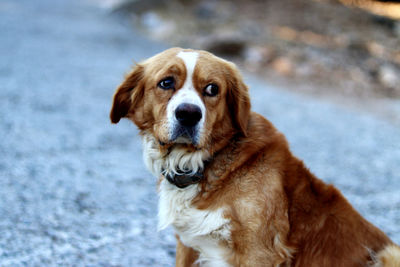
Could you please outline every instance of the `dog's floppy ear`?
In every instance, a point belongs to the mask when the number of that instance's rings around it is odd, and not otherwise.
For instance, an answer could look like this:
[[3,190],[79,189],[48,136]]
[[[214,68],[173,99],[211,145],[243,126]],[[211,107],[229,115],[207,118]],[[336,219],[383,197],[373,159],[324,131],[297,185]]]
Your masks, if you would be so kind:
[[110,118],[112,123],[119,123],[120,119],[127,116],[130,111],[132,111],[143,96],[144,92],[144,88],[142,80],[144,75],[144,67],[140,65],[136,65],[133,69],[127,76],[125,80],[117,89],[114,95],[113,102],[110,114]]
[[239,72],[236,67],[232,63],[231,70],[231,74],[229,78],[228,85],[227,99],[228,107],[230,112],[234,127],[241,133],[245,136],[247,136],[247,127],[250,114],[250,107],[251,109],[250,98],[248,92],[248,87],[244,83],[242,78]]

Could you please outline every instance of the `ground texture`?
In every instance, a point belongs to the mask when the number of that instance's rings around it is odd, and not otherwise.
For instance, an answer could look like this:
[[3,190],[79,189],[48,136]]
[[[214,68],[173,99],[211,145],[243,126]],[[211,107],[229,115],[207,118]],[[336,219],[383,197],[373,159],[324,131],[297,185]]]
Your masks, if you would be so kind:
[[[122,20],[90,2],[51,0],[2,0],[0,4],[0,252],[0,266],[171,266],[174,261],[174,237],[171,229],[158,233],[156,229],[157,198],[156,191],[156,179],[147,172],[142,164],[140,140],[134,127],[128,120],[111,126],[108,117],[113,91],[135,60],[139,61],[167,47],[151,42],[136,33]],[[312,171],[327,182],[335,184],[361,213],[391,236],[394,241],[400,243],[400,128],[370,115],[344,109],[335,105],[272,88],[247,74],[246,81],[250,85],[254,109],[266,116],[288,137],[295,154],[304,159]]]

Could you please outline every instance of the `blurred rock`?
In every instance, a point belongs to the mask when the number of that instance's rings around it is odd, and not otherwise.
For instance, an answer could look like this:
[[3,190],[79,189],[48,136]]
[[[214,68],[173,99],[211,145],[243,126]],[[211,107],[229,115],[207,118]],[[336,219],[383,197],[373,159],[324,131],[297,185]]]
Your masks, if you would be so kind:
[[376,57],[380,58],[384,58],[385,54],[385,47],[383,45],[376,42],[368,42],[366,45],[367,48],[370,54]]
[[310,62],[303,62],[296,67],[295,72],[297,76],[304,77],[310,77],[314,75],[315,75],[316,71],[316,66]]
[[397,37],[400,37],[400,21],[396,21],[393,32],[394,32]]
[[215,34],[207,37],[207,38],[202,40],[201,46],[204,49],[221,56],[237,57],[242,55],[247,45],[246,40],[241,36],[237,34],[231,33],[225,34]]
[[352,82],[355,82],[361,85],[364,85],[367,81],[368,83],[368,78],[363,71],[359,68],[353,67],[355,68],[351,68],[349,71],[350,78]]
[[123,0],[99,0],[98,3],[102,8],[109,9],[113,10],[114,9],[127,1]]
[[293,65],[291,61],[288,58],[284,57],[279,57],[273,61],[271,65],[272,69],[278,73],[285,76],[289,76],[289,75],[293,74]]
[[157,13],[153,12],[147,12],[141,16],[141,21],[142,25],[146,27],[151,30],[155,28],[156,28],[160,27],[163,23],[162,19],[160,17]]
[[240,23],[239,27],[238,25],[238,30],[239,30],[243,33],[246,38],[256,38],[263,34],[263,32],[262,25],[253,20],[248,20]]
[[398,72],[393,65],[386,64],[382,66],[381,66],[378,72],[378,79],[380,83],[386,87],[387,87],[399,90],[400,93],[400,77],[398,76]]
[[368,55],[369,53],[368,47],[366,43],[365,43],[361,40],[352,40],[347,47],[352,56],[357,57],[364,57]]
[[195,7],[194,12],[195,16],[200,19],[204,20],[208,20],[212,19],[218,15],[216,11],[216,2],[201,2]]
[[167,0],[127,0],[123,1],[120,1],[116,3],[118,4],[114,6],[113,10],[114,12],[129,13],[141,14],[150,10],[158,9],[163,8],[167,4]]
[[247,47],[244,53],[244,59],[246,66],[249,70],[253,71],[260,67],[261,67],[266,63],[272,60],[275,55],[273,54],[275,54],[272,48],[268,47],[252,46],[248,46],[250,47]]
[[165,39],[172,35],[175,29],[175,24],[171,21],[167,21],[163,20],[159,14],[155,12],[152,11],[144,13],[141,17],[141,24],[145,29],[152,37],[156,39],[161,40]]
[[390,30],[393,30],[395,26],[396,22],[395,20],[387,17],[376,15],[374,15],[371,17],[374,22],[381,26],[386,28]]
[[262,63],[264,58],[260,50],[253,47],[252,47],[248,49],[247,48],[244,54],[244,59],[247,67],[249,67],[251,71],[253,69],[251,68],[256,68],[260,66],[261,66]]
[[232,14],[235,14],[237,12],[235,4],[229,1],[218,1],[213,0],[209,1],[193,1],[194,5],[193,13],[196,18],[203,22],[219,24],[227,23],[228,21],[232,19]]

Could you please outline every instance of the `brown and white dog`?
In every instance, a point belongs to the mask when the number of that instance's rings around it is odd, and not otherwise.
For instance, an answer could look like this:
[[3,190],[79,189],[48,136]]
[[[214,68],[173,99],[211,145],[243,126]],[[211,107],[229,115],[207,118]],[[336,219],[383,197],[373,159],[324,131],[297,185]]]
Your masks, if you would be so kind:
[[139,127],[143,140],[144,161],[153,174],[159,178],[159,228],[163,229],[170,225],[175,229],[177,237],[176,266],[302,266],[306,267],[341,266],[400,266],[400,250],[385,234],[361,217],[334,186],[326,184],[314,176],[290,151],[285,137],[267,120],[260,115],[250,111],[250,101],[247,88],[234,64],[203,51],[171,48],[135,66],[115,93],[110,116],[114,124],[124,117],[129,118]]

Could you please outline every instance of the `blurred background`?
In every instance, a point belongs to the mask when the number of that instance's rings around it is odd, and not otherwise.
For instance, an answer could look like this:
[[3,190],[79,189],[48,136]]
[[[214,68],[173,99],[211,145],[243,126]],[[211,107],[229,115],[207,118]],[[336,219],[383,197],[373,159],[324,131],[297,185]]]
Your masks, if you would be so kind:
[[141,152],[141,141],[136,128],[130,121],[123,120],[117,125],[111,125],[108,116],[114,91],[125,75],[134,64],[172,46],[206,49],[238,64],[250,89],[253,109],[271,120],[287,137],[292,149],[318,177],[337,186],[361,214],[388,234],[395,242],[400,243],[400,7],[398,1],[302,0],[234,0],[230,1],[126,0],[1,0],[0,6],[0,266],[173,266],[175,254],[175,241],[172,229],[157,232],[157,206],[156,179],[143,166]]
[[254,0],[247,1],[239,0],[226,1],[206,0],[194,1],[186,0],[138,0],[136,1],[113,2],[115,10],[129,16],[133,24],[153,39],[163,41],[172,45],[204,49],[225,57],[229,57],[250,72],[267,78],[269,82],[290,90],[321,96],[348,98],[360,100],[382,98],[400,98],[400,5],[399,1],[343,0],[286,0],[276,1]]

